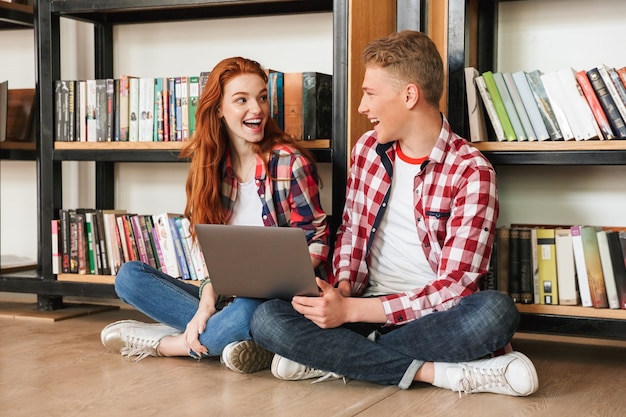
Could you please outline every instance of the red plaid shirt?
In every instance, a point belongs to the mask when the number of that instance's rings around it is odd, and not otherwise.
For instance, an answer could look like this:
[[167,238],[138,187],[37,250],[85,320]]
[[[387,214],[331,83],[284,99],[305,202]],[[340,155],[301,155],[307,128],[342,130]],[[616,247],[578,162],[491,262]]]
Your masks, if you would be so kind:
[[[330,232],[327,226],[327,217],[321,206],[317,181],[318,175],[313,164],[299,152],[286,145],[277,145],[272,150],[268,163],[271,177],[267,175],[264,162],[258,155],[255,171],[255,178],[258,194],[263,206],[262,219],[265,226],[298,227],[304,229],[309,246],[310,255],[319,259],[324,263],[328,260],[329,247],[328,243]],[[222,202],[226,215],[226,222],[231,215],[238,191],[238,183],[232,165],[230,154],[228,154],[223,167],[222,194]]]
[[[456,305],[461,298],[478,291],[477,280],[487,272],[499,209],[495,172],[488,160],[476,149],[450,130],[447,120],[443,116],[443,125],[438,140],[419,173],[415,178],[414,213],[417,233],[426,257],[437,278],[426,285],[410,291],[380,297],[387,316],[387,325],[402,324],[438,310],[446,310]],[[334,274],[333,284],[347,279],[351,284],[353,295],[362,295],[368,284],[369,250],[383,215],[389,195],[397,144],[377,144],[375,131],[371,131],[364,134],[354,146],[351,156],[351,167],[347,185],[346,201],[333,259]]]

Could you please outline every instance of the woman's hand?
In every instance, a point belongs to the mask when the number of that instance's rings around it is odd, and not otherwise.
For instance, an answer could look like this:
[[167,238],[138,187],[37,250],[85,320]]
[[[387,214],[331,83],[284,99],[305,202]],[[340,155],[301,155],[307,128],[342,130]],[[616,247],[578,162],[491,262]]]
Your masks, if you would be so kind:
[[198,355],[208,354],[208,349],[199,342],[199,335],[203,333],[206,328],[207,321],[215,312],[215,308],[212,312],[201,306],[187,325],[184,334],[185,342],[189,350],[194,352]]

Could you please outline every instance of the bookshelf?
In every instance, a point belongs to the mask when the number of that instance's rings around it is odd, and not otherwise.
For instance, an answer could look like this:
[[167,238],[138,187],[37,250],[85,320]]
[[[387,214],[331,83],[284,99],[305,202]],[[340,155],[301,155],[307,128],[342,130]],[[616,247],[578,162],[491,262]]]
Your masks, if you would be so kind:
[[[448,74],[448,87],[443,107],[448,109],[448,118],[454,130],[468,137],[469,130],[465,97],[463,70],[467,66],[474,66],[480,72],[497,70],[499,7],[505,0],[466,1],[451,0],[446,8],[434,20],[444,26],[448,22],[457,22],[447,30],[447,45],[443,46]],[[562,166],[579,167],[604,166],[623,167],[626,163],[626,137],[620,140],[551,142],[480,142],[473,144],[487,156],[497,169],[504,166],[525,166],[529,168],[541,166],[556,167]],[[626,310],[597,309],[575,306],[523,305],[518,304],[521,314],[520,331],[527,332],[626,340]],[[555,7],[566,8],[568,1],[562,1]],[[567,19],[568,13],[561,13],[559,19]],[[452,103],[464,103],[463,107]],[[533,2],[538,7],[540,2]]]
[[[333,175],[333,189],[343,191],[345,187],[345,175],[334,175],[346,171],[345,126],[344,120],[346,73],[346,53],[348,1],[321,0],[313,2],[301,0],[243,0],[239,1],[193,0],[140,0],[131,3],[119,0],[100,0],[94,1],[70,0],[62,1],[39,2],[35,8],[34,25],[36,42],[37,82],[41,92],[39,102],[41,108],[54,109],[54,81],[61,78],[61,52],[60,19],[71,19],[92,24],[94,33],[94,78],[113,78],[114,66],[114,28],[118,25],[236,18],[247,17],[290,15],[328,12],[332,13],[334,42],[333,55],[334,102],[333,131],[332,138],[305,142],[318,161],[332,163]],[[181,143],[57,143],[53,141],[54,115],[52,110],[39,114],[39,138],[35,153],[38,165],[38,187],[39,191],[38,214],[38,270],[0,275],[0,291],[36,293],[38,308],[42,310],[52,310],[63,307],[63,296],[75,296],[101,298],[116,298],[113,286],[114,276],[71,276],[67,274],[52,275],[50,221],[57,217],[63,199],[61,162],[66,161],[90,161],[95,163],[95,207],[101,209],[114,208],[115,168],[118,163],[184,162],[179,156]],[[333,198],[334,211],[341,213],[342,199]]]

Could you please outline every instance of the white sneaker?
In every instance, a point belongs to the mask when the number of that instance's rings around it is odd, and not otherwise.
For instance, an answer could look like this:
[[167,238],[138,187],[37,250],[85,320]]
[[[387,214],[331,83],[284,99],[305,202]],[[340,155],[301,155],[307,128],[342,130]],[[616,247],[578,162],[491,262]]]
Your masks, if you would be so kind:
[[519,352],[513,352],[492,358],[460,363],[445,369],[453,391],[469,393],[487,392],[515,396],[527,396],[535,392],[538,388],[538,377],[534,366],[528,357]]
[[332,379],[338,379],[343,378],[346,383],[345,377],[333,372],[315,369],[305,366],[276,354],[275,354],[271,364],[271,370],[273,375],[277,378],[291,381],[318,378],[314,383]]
[[176,329],[160,323],[145,323],[134,320],[123,320],[107,325],[101,332],[101,340],[103,345],[110,350],[118,352],[123,356],[138,361],[149,356],[160,356],[157,349],[161,339],[166,336],[175,335],[181,333]]
[[227,368],[240,373],[253,373],[270,367],[273,355],[273,353],[264,349],[257,343],[252,340],[247,340],[243,341],[230,343],[222,350],[221,361]]

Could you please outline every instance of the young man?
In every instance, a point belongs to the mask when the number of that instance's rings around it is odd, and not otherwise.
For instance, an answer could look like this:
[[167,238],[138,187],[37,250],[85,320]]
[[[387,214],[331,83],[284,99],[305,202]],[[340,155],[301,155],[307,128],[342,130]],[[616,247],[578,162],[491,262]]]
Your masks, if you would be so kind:
[[[519,396],[530,395],[538,389],[537,373],[532,363],[523,353],[511,351],[509,342],[519,323],[519,314],[511,299],[499,291],[479,291],[477,281],[487,273],[499,208],[494,170],[484,156],[453,132],[438,107],[443,88],[443,67],[440,55],[432,41],[421,32],[403,31],[370,42],[363,54],[366,69],[359,112],[367,116],[375,127],[360,138],[352,152],[345,207],[333,260],[335,276],[330,283],[317,279],[322,292],[320,297],[294,297],[291,302],[275,300],[264,303],[255,313],[251,327],[253,338],[265,348],[276,353],[272,365],[272,373],[279,378],[293,380],[321,377],[345,377],[407,388],[416,380],[461,392],[488,392]],[[494,357],[493,352],[507,350],[506,354]]]

